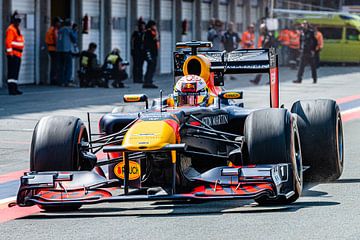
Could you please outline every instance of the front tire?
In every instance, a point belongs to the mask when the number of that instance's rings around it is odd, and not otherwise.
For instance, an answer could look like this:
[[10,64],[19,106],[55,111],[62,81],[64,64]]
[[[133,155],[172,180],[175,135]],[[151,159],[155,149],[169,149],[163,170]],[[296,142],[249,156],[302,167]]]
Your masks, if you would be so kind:
[[301,152],[299,138],[296,121],[296,116],[292,115],[287,109],[272,109],[265,109],[252,112],[247,118],[245,122],[244,134],[245,136],[245,151],[247,154],[246,164],[271,164],[290,163],[293,171],[290,177],[290,182],[292,178],[292,189],[295,193],[290,197],[280,196],[274,200],[267,197],[262,197],[254,200],[260,204],[288,204],[297,200],[301,194],[303,185]]
[[82,169],[82,160],[80,152],[80,142],[88,142],[88,136],[86,128],[83,122],[79,118],[64,116],[49,116],[41,119],[37,124],[34,130],[32,139],[30,155],[30,170],[39,172],[46,171],[76,171]]
[[[83,170],[87,168],[81,153],[80,150],[80,142],[88,142],[88,136],[86,128],[83,122],[79,118],[64,116],[49,116],[41,119],[37,124],[34,130],[32,139],[30,155],[30,170],[39,172],[46,171],[74,171]],[[38,206],[46,211],[70,211],[79,209],[82,204],[74,204],[76,205],[64,206]]]

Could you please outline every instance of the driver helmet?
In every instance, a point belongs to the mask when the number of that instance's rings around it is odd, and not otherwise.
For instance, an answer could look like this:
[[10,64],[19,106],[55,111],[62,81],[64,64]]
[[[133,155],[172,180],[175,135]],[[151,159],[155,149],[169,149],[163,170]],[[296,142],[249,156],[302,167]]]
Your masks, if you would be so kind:
[[208,88],[204,79],[196,75],[188,75],[180,78],[177,82],[174,89],[174,95],[173,95],[177,104],[177,106],[198,106],[206,102],[209,97],[209,93]]

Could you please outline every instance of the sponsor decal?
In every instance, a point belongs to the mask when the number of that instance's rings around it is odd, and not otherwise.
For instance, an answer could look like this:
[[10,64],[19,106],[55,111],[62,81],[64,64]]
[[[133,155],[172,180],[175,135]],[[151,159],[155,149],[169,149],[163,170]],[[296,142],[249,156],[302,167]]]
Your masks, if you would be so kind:
[[218,125],[227,124],[228,122],[228,116],[226,115],[218,115],[214,116],[208,117],[203,117],[201,120],[206,124],[209,126],[214,126]]
[[182,92],[196,92],[196,83],[184,83],[182,87]]
[[136,102],[140,101],[140,96],[127,96],[125,97],[126,101],[131,102]]
[[[134,161],[129,161],[129,180],[135,180],[141,177],[141,169],[140,164]],[[114,167],[114,172],[117,177],[121,179],[124,179],[124,161],[119,163]]]
[[270,76],[271,84],[274,84],[276,80],[276,68],[272,68],[271,70],[270,68]]
[[223,96],[224,98],[229,99],[237,99],[241,98],[241,93],[233,92],[227,92],[229,93],[225,93]]

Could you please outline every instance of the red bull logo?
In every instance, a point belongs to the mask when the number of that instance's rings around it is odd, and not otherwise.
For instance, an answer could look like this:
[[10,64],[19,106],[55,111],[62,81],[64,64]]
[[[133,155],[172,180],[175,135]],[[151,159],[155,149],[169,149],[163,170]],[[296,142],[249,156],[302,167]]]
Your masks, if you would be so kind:
[[184,83],[182,87],[182,92],[196,92],[196,83]]

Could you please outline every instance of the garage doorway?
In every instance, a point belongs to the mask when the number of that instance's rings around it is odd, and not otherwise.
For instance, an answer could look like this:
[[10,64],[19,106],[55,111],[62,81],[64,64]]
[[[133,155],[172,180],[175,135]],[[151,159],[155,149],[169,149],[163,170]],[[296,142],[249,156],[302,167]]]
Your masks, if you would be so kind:
[[71,12],[70,8],[71,4],[71,0],[51,0],[51,19],[53,19],[55,17],[60,17],[64,20],[71,17]]

